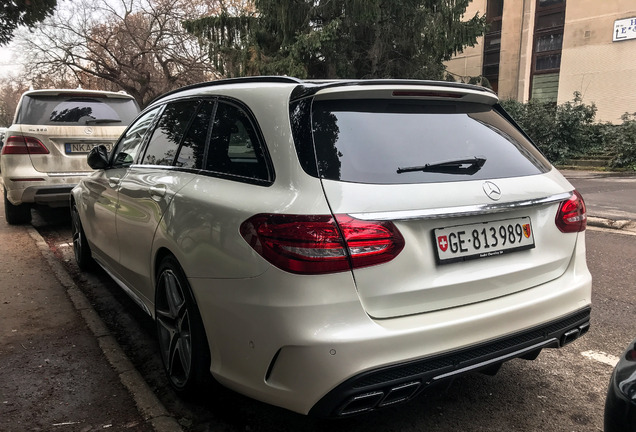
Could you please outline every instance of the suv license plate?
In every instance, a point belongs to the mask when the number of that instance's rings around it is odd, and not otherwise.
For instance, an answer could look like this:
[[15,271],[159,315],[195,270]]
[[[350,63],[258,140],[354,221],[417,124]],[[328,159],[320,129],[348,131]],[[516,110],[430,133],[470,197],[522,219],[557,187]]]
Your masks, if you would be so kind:
[[99,145],[104,145],[107,149],[109,153],[112,149],[112,143],[89,143],[91,144],[83,143],[65,143],[65,154],[82,154],[87,153],[93,148]]
[[437,229],[433,230],[437,260],[439,264],[444,264],[461,261],[497,256],[516,251],[535,248],[534,239],[530,218],[525,216],[520,218],[508,219],[468,225],[462,225]]

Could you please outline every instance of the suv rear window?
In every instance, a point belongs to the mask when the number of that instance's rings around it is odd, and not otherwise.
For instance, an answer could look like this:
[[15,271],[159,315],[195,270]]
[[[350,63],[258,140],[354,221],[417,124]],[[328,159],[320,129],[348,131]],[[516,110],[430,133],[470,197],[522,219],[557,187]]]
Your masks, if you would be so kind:
[[31,95],[23,98],[17,118],[16,123],[21,124],[44,125],[94,125],[109,126],[120,125],[124,126],[130,124],[139,112],[138,106],[133,99],[123,98],[116,98],[77,96],[72,95],[66,96],[47,96]]
[[490,106],[474,103],[378,100],[329,100],[313,102],[311,124],[319,175],[325,179],[360,183],[393,184],[443,182],[524,176],[549,172],[550,164],[525,136]]

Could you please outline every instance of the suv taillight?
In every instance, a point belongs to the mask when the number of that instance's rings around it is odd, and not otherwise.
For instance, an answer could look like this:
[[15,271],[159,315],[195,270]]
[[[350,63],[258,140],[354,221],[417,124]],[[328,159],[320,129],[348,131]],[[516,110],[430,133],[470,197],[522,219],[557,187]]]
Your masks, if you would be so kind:
[[1,153],[2,155],[9,154],[29,154],[33,155],[40,154],[49,154],[48,150],[41,141],[33,137],[25,136],[11,135],[6,140]]
[[392,222],[380,221],[363,221],[344,215],[329,216],[315,215],[308,216],[298,215],[258,214],[242,223],[240,229],[241,234],[251,247],[268,261],[280,269],[297,274],[321,274],[338,272],[388,262],[397,256],[404,247],[404,239]]
[[580,232],[585,230],[587,221],[586,208],[583,198],[575,189],[572,195],[568,200],[561,202],[555,221],[558,228],[561,232],[566,233]]

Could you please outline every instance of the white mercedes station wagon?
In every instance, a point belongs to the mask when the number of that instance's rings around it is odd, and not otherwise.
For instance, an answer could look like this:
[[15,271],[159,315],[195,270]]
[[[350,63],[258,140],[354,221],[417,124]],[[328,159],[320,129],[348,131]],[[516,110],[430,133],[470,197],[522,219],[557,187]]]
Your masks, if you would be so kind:
[[535,359],[542,349],[562,347],[589,330],[592,280],[585,261],[586,208],[581,196],[545,158],[501,108],[494,93],[484,88],[454,83],[409,80],[303,81],[286,77],[252,77],[197,84],[166,94],[146,108],[123,134],[110,154],[101,146],[91,151],[87,161],[96,171],[72,190],[73,243],[79,267],[88,268],[96,260],[155,321],[162,359],[171,385],[179,392],[212,391],[209,378],[250,397],[300,413],[324,417],[348,416],[407,401],[438,384],[472,371],[494,372],[504,362],[514,358]]

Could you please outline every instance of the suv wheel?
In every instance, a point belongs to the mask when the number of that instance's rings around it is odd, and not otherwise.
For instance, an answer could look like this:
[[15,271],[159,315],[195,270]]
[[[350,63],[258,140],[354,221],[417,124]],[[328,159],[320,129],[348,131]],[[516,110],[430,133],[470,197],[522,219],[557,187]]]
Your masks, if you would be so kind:
[[190,290],[189,284],[180,266],[174,257],[168,256],[162,260],[159,268],[157,280],[155,309],[156,315],[156,325],[160,351],[166,373],[173,388],[183,396],[194,396],[211,381],[209,372],[210,360],[208,344],[200,315]]
[[7,195],[6,188],[4,191],[4,199],[5,217],[8,224],[14,225],[25,224],[31,222],[31,208],[29,204],[14,205],[8,200]]

